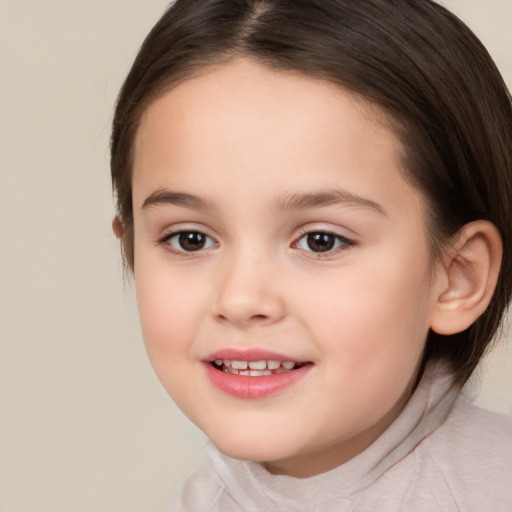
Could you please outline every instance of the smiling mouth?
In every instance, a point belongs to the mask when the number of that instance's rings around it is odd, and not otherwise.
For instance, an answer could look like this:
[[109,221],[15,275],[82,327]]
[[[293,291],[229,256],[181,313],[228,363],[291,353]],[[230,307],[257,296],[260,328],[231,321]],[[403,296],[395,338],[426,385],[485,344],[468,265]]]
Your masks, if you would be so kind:
[[290,361],[267,360],[253,361],[241,361],[216,359],[210,363],[217,370],[234,375],[257,377],[274,375],[292,372],[303,366],[306,363],[297,363]]

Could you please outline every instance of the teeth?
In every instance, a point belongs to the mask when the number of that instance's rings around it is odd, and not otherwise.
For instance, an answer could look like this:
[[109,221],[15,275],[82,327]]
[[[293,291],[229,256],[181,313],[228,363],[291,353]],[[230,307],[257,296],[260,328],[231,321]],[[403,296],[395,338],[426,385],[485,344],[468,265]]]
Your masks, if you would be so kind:
[[274,373],[283,373],[292,370],[296,367],[296,363],[291,361],[283,361],[273,360],[245,361],[227,360],[215,359],[214,364],[225,372],[233,374],[257,376],[266,375],[270,375]]
[[272,375],[272,372],[268,370],[258,371],[260,370],[252,370],[249,372],[250,376],[251,376],[255,377],[262,376]]
[[267,362],[263,360],[261,361],[252,361],[248,363],[249,368],[252,370],[265,370],[267,366]]

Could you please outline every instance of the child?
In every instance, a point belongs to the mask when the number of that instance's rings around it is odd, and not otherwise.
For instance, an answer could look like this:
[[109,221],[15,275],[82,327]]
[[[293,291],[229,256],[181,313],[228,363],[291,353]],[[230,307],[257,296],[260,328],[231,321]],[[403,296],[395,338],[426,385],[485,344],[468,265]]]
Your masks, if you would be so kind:
[[504,511],[512,510],[512,419],[476,408],[459,393],[495,334],[511,295],[512,108],[508,91],[485,48],[459,20],[431,0],[176,0],[147,37],[120,93],[113,125],[111,166],[118,213],[112,224],[134,276],[143,333],[149,357],[163,385],[182,410],[212,441],[205,464],[186,483],[171,510],[192,511]]

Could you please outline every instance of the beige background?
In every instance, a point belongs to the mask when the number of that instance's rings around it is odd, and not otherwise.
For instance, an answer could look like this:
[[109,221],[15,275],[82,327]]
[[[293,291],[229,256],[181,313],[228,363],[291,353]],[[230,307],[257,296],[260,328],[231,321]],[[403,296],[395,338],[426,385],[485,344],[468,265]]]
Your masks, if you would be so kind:
[[[181,480],[199,462],[205,439],[177,410],[158,383],[146,359],[137,320],[131,284],[123,285],[118,247],[109,229],[112,215],[108,162],[109,125],[116,92],[144,35],[166,6],[164,0],[0,0],[0,216],[1,220],[0,281],[0,512],[158,512]],[[445,1],[483,38],[511,86],[512,82],[512,0],[449,0]],[[504,343],[481,373],[480,403],[512,415],[512,350]],[[480,385],[474,385],[469,393],[476,394]]]

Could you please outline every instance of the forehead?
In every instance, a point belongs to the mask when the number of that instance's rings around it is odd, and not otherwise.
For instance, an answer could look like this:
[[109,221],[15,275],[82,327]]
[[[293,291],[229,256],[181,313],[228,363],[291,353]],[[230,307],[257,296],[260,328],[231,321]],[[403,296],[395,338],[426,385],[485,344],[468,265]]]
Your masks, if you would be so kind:
[[309,128],[310,132],[318,129],[320,124],[330,119],[335,122],[344,120],[366,125],[365,129],[375,132],[379,128],[379,137],[384,146],[392,144],[396,150],[399,146],[391,127],[389,117],[381,108],[358,95],[326,80],[311,77],[296,71],[276,70],[244,58],[226,63],[204,67],[187,79],[164,91],[143,111],[135,139],[135,156],[139,153],[140,146],[148,137],[153,138],[165,120],[171,116],[173,125],[181,132],[188,129],[194,134],[202,128],[211,129],[233,126],[245,127],[249,122],[254,128],[263,127],[267,130],[288,123],[287,131],[269,132],[276,138],[285,138],[287,134],[294,137],[299,130]]
[[[172,183],[173,188],[185,187],[193,193],[204,192],[205,183],[212,194],[226,188],[226,180],[232,189],[250,196],[256,182],[266,181],[268,190],[280,181],[283,187],[331,187],[331,181],[343,175],[346,187],[356,186],[350,181],[357,181],[358,194],[372,194],[372,182],[379,181],[379,186],[390,191],[396,188],[395,180],[402,180],[401,163],[402,146],[388,124],[383,113],[362,99],[331,83],[289,71],[276,71],[247,60],[238,60],[230,63],[211,67],[168,91],[151,104],[143,114],[135,140],[133,176],[134,199],[139,203],[152,191]],[[364,173],[365,180],[357,179]]]

